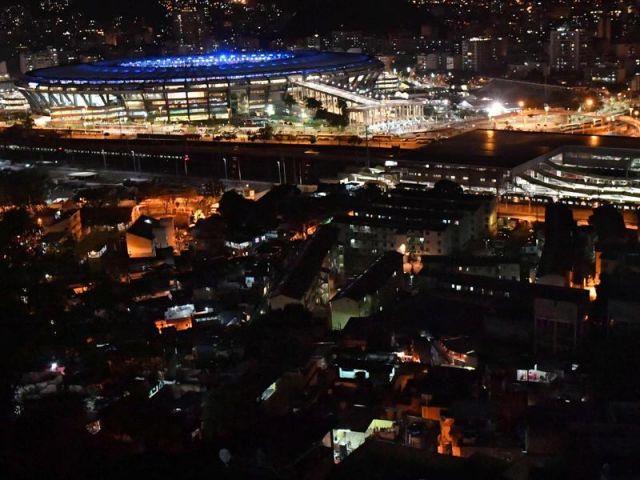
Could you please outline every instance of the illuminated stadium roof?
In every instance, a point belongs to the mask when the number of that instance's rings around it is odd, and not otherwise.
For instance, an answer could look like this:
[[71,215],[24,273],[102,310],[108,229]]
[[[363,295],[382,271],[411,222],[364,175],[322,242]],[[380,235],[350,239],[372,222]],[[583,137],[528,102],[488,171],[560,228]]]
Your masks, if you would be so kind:
[[35,70],[25,74],[25,81],[31,83],[54,85],[80,85],[134,83],[156,83],[235,79],[242,78],[283,76],[318,73],[352,69],[380,68],[380,64],[375,58],[362,54],[310,51],[294,51],[289,52],[222,53],[210,54],[136,58],[102,61],[92,63],[71,65]]

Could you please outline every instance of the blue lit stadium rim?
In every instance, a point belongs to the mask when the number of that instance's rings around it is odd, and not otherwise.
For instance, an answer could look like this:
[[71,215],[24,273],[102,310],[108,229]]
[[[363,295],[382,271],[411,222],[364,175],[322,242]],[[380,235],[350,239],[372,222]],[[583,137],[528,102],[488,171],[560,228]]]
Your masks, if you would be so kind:
[[219,53],[215,54],[136,58],[121,60],[110,60],[84,64],[69,65],[36,70],[26,73],[24,82],[40,85],[61,85],[71,86],[109,84],[108,85],[154,83],[176,83],[210,81],[224,81],[244,79],[279,77],[351,70],[380,69],[382,64],[373,57],[363,54],[335,52],[304,51],[286,52]]
[[152,58],[137,60],[132,60],[121,62],[120,66],[124,67],[147,68],[182,68],[205,67],[224,65],[231,65],[272,62],[275,60],[293,58],[294,54],[287,52],[266,52],[264,53],[222,53],[202,55],[184,56],[176,56]]

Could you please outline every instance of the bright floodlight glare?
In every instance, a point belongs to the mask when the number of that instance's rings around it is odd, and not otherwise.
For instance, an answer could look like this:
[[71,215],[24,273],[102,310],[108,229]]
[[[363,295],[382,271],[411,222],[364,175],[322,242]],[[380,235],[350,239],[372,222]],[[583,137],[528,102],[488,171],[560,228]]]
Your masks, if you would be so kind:
[[268,104],[265,109],[265,113],[270,116],[274,114],[275,113],[275,109],[273,104]]
[[58,363],[56,362],[52,362],[50,366],[50,371],[54,371],[57,370],[58,366]]
[[502,114],[505,113],[505,109],[504,105],[500,102],[495,101],[486,110],[489,117],[494,117]]

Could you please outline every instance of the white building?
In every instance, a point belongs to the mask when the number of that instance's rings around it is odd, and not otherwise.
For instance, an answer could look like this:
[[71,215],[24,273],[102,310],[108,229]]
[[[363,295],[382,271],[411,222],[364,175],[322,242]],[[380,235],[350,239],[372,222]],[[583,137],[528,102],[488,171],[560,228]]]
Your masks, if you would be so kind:
[[23,73],[38,69],[51,67],[59,65],[58,50],[52,47],[47,47],[46,49],[34,52],[24,52],[20,53],[19,58],[20,71]]

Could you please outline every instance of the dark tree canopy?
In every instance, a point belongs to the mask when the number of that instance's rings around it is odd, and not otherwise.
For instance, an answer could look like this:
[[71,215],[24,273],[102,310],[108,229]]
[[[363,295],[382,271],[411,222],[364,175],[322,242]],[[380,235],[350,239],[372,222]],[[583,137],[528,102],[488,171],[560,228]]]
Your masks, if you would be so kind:
[[4,172],[0,173],[0,204],[12,204],[20,206],[41,203],[45,201],[49,186],[49,178],[47,174],[39,170],[31,169],[24,169],[26,170]]
[[433,190],[434,193],[441,195],[462,195],[463,191],[462,187],[458,184],[450,180],[442,179],[435,183]]
[[27,211],[21,208],[7,211],[0,221],[0,243],[5,245],[17,236],[19,235],[23,235],[32,231],[35,229],[35,224]]

